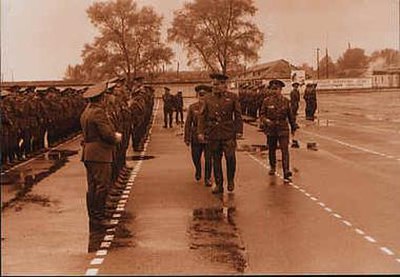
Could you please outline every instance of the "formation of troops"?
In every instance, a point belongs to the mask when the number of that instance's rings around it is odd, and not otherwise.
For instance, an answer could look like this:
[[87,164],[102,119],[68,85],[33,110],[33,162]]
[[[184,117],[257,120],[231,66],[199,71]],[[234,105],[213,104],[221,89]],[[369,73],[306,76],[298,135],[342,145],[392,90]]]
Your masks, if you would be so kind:
[[[19,87],[13,87],[8,91],[1,91],[2,153],[2,165],[12,164],[16,160],[24,160],[46,149],[46,143],[50,147],[82,130],[83,135],[81,159],[86,169],[88,187],[86,197],[90,233],[88,249],[89,253],[97,250],[107,229],[114,226],[111,219],[132,170],[126,163],[128,146],[132,145],[133,151],[140,152],[151,121],[155,95],[153,87],[143,85],[144,77],[136,77],[128,84],[124,78],[114,78],[80,90],[68,88],[61,91],[54,87],[43,89],[28,88],[22,91]],[[258,118],[266,137],[269,153],[270,175],[276,174],[276,152],[278,145],[282,155],[282,168],[285,181],[291,182],[291,175],[289,161],[289,138],[298,128],[296,121],[300,98],[299,83],[293,83],[290,100],[282,95],[283,82],[279,80],[271,80],[267,86],[263,85],[257,87],[241,86],[238,95],[228,90],[226,75],[215,73],[210,75],[211,84],[195,86],[198,101],[188,107],[187,118],[183,121],[183,102],[182,91],[173,96],[168,87],[164,87],[163,101],[164,128],[172,127],[174,111],[176,124],[184,124],[184,143],[191,148],[192,159],[195,167],[195,178],[198,182],[203,176],[205,186],[211,187],[214,181],[213,193],[220,194],[224,192],[224,182],[228,191],[232,192],[235,187],[236,157],[237,140],[243,137],[243,125],[242,114]],[[314,121],[314,114],[317,106],[315,84],[307,84],[303,98],[306,100],[306,119]],[[222,163],[224,157],[226,164],[226,174],[224,174]],[[204,156],[204,171],[202,165]]]
[[85,101],[82,96],[83,89],[78,90],[73,88],[59,89],[52,87],[41,89],[33,87],[22,88],[18,86],[14,86],[6,90],[1,90],[1,125],[2,129],[1,134],[1,159],[3,170],[44,151],[47,147],[52,147],[76,134],[80,131],[79,117],[85,106]]

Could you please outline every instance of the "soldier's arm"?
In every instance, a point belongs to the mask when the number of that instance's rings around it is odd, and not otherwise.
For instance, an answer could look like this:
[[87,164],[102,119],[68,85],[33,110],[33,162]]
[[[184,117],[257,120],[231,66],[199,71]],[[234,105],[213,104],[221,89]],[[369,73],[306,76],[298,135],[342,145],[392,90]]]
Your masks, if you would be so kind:
[[186,143],[190,143],[191,137],[191,130],[193,118],[193,114],[192,107],[191,105],[188,110],[187,116],[186,118],[184,130],[184,142]]
[[96,109],[93,114],[95,123],[101,137],[106,143],[111,144],[117,144],[118,142],[117,138],[115,134],[115,131],[113,127],[104,110],[100,109]]
[[234,106],[235,127],[237,135],[238,134],[243,134],[243,123],[242,119],[241,108],[240,104],[238,100],[239,99],[235,97]]
[[290,102],[287,102],[286,107],[288,120],[290,125],[291,131],[293,134],[298,128],[298,126],[296,122],[296,118],[293,113],[292,109],[290,107]]
[[206,121],[207,105],[205,100],[200,100],[199,105],[199,112],[198,121],[197,132],[200,138],[201,138],[202,135],[204,140],[205,127]]

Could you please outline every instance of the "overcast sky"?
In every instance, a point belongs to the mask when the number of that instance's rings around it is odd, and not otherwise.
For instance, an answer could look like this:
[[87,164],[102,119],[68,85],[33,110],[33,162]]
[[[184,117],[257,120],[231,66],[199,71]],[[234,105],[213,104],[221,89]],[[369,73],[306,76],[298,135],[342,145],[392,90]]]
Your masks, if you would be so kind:
[[[399,24],[399,0],[254,0],[258,11],[254,19],[265,35],[264,45],[260,52],[260,63],[283,58],[296,65],[306,62],[315,66],[316,48],[321,48],[321,56],[327,46],[331,55],[335,61],[349,46],[364,48],[368,54],[378,49],[389,48],[400,49]],[[96,33],[86,16],[86,9],[96,0],[1,0],[1,69],[3,80],[53,80],[62,79],[67,65],[81,62],[80,54],[84,44],[91,42]],[[183,6],[184,0],[138,0],[139,5],[151,5],[164,16],[164,31],[172,23],[173,11]],[[181,69],[185,69],[185,54],[174,44],[176,55],[174,64],[179,60]]]

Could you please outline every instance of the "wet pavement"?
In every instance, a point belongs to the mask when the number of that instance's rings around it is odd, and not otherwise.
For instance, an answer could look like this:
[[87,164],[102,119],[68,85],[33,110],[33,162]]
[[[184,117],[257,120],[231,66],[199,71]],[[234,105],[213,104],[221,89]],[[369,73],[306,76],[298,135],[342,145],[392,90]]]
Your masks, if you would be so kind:
[[[387,92],[370,94],[319,95],[319,115],[314,123],[304,121],[302,105],[300,109],[299,123],[301,127],[295,138],[299,140],[300,148],[291,148],[291,165],[294,175],[292,184],[284,183],[280,175],[269,176],[264,136],[252,122],[245,125],[244,139],[238,141],[236,187],[234,192],[216,196],[211,194],[211,189],[194,180],[194,170],[190,156],[190,149],[183,143],[182,128],[162,129],[162,108],[159,108],[146,153],[128,152],[128,162],[135,167],[139,164],[128,200],[120,214],[119,223],[107,252],[86,254],[88,230],[85,203],[86,182],[83,167],[77,154],[56,161],[42,160],[41,166],[28,167],[18,173],[18,181],[47,171],[58,162],[65,162],[59,169],[34,185],[29,193],[2,212],[2,241],[3,273],[70,274],[94,273],[100,275],[173,274],[252,274],[400,273],[399,213],[400,193],[397,177],[400,167],[400,147],[398,114],[400,110],[400,93]],[[317,152],[307,149],[308,142],[316,142]],[[79,150],[78,142],[65,149],[73,151]],[[4,186],[17,188],[18,184]],[[185,105],[194,100],[186,99]],[[373,108],[372,103],[380,103]]]

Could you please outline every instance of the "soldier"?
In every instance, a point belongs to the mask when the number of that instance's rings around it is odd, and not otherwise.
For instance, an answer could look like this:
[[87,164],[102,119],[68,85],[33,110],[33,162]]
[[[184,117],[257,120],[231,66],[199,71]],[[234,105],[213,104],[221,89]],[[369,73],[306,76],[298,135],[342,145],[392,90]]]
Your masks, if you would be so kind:
[[[177,125],[181,123],[182,125],[183,123],[183,102],[182,91],[179,91],[178,90],[177,95],[173,96],[175,97],[175,103],[176,119],[176,123]],[[180,120],[179,122],[179,118],[180,116]]]
[[299,85],[299,83],[298,82],[294,82],[292,85],[293,89],[290,93],[290,103],[293,115],[296,116],[297,116],[299,105],[300,97],[300,93],[298,89]]
[[205,186],[211,186],[211,169],[212,163],[211,154],[208,148],[208,144],[203,142],[199,142],[197,130],[200,104],[206,94],[211,92],[212,88],[209,86],[203,85],[199,85],[195,87],[195,89],[200,100],[194,103],[189,106],[186,120],[185,124],[184,141],[187,146],[191,145],[191,153],[193,162],[196,170],[195,174],[195,178],[198,182],[201,178],[202,173],[201,160],[202,153],[204,153],[204,165],[205,169],[204,176],[204,180]]
[[9,157],[11,156],[11,143],[10,141],[11,137],[11,133],[13,126],[14,123],[12,122],[11,117],[10,110],[7,104],[3,100],[5,97],[10,95],[10,92],[5,90],[1,90],[1,100],[0,104],[1,108],[0,110],[2,130],[1,135],[1,161],[2,167],[5,167],[8,162],[8,158],[10,158],[10,163],[14,159]]
[[169,125],[169,128],[172,128],[172,120],[174,104],[174,100],[173,96],[170,94],[170,90],[168,87],[164,87],[165,92],[162,97],[163,101],[164,120],[164,124],[163,128],[167,128],[167,125]]
[[88,251],[91,252],[96,250],[100,241],[105,228],[112,226],[106,218],[105,211],[105,203],[108,189],[111,184],[111,175],[112,171],[111,164],[113,161],[113,150],[116,144],[120,142],[122,137],[121,133],[115,131],[106,113],[104,105],[104,93],[107,89],[107,83],[101,83],[90,88],[84,93],[83,97],[89,99],[89,103],[82,114],[80,120],[84,137],[82,157],[87,173],[88,190],[86,195],[89,220],[89,225],[90,235]]
[[314,121],[315,118],[314,115],[317,108],[316,88],[317,84],[312,84],[310,83],[306,85],[306,88],[303,97],[306,103],[305,112],[306,116],[306,120],[309,120]]
[[282,89],[285,85],[282,81],[274,79],[269,82],[270,89],[275,95],[265,98],[263,103],[260,116],[260,122],[267,136],[267,140],[269,151],[269,160],[270,168],[269,175],[274,175],[276,171],[276,152],[278,140],[282,155],[282,164],[284,179],[286,182],[290,182],[292,174],[289,169],[289,150],[288,146],[289,142],[289,123],[290,125],[292,135],[298,127],[291,110],[289,100],[281,94]]
[[204,142],[207,138],[212,155],[213,163],[214,177],[216,184],[212,191],[214,193],[223,193],[223,183],[222,160],[223,153],[225,156],[227,172],[228,191],[234,191],[234,179],[236,167],[236,159],[235,155],[236,145],[236,139],[242,137],[243,131],[243,126],[240,103],[237,96],[231,92],[227,91],[226,81],[229,77],[223,74],[213,73],[210,76],[213,81],[212,95],[207,96],[201,103],[200,108],[198,127],[198,133],[199,141]]

